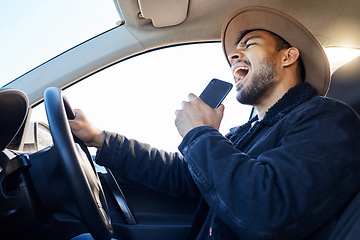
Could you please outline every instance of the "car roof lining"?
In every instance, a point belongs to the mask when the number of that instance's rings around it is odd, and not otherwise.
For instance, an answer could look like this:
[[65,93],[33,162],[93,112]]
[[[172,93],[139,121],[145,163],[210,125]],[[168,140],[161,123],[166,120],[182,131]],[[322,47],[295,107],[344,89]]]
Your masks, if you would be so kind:
[[[181,23],[172,27],[168,27],[166,30],[173,28],[180,32],[183,30],[182,34],[192,34],[194,40],[220,40],[220,35],[222,26],[228,16],[237,9],[247,6],[261,5],[276,8],[287,13],[297,19],[307,27],[317,37],[324,47],[333,46],[339,46],[356,48],[360,48],[360,31],[354,31],[354,29],[359,29],[360,23],[360,14],[357,13],[360,8],[360,1],[353,1],[352,4],[343,4],[339,1],[335,0],[325,0],[309,1],[295,0],[290,3],[285,0],[274,0],[270,1],[262,0],[221,1],[213,0],[190,0],[187,19]],[[151,20],[139,18],[138,13],[141,11],[137,0],[116,0],[122,11],[126,25],[131,29],[144,30],[136,32],[135,37],[138,33],[138,39],[142,39],[142,34],[148,35],[150,28],[152,32],[160,31],[164,31],[164,29],[156,29],[152,24]],[[199,25],[205,27],[206,31],[189,32],[185,29],[191,29],[190,25],[195,26]],[[211,5],[214,7],[210,9],[202,7],[206,5]],[[203,32],[207,32],[207,39],[203,39]],[[163,10],[159,7],[159,11]],[[217,10],[215,12],[208,12]]]

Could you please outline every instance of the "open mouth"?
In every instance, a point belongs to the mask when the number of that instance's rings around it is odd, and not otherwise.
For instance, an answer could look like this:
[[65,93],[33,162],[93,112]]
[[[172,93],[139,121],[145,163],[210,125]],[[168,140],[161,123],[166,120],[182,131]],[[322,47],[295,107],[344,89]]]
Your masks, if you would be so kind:
[[235,78],[236,83],[240,81],[248,74],[249,70],[250,69],[246,66],[239,66],[241,67],[237,67],[233,70],[233,74]]

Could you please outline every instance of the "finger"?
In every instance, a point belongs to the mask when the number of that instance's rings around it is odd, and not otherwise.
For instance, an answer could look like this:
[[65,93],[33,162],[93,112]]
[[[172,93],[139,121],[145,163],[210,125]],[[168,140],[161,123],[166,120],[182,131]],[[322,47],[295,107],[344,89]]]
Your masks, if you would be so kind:
[[225,107],[223,104],[220,104],[218,108],[216,109],[219,111],[224,111]]
[[181,103],[181,107],[183,110],[184,105],[186,102],[187,101],[182,101]]
[[223,104],[219,104],[221,105],[217,108],[215,110],[217,113],[222,115],[224,112],[225,106]]
[[77,120],[78,119],[82,119],[84,116],[84,114],[82,110],[80,109],[73,109],[73,110],[75,114],[75,118],[73,118]]
[[70,128],[72,131],[76,131],[80,129],[79,123],[77,121],[73,120],[68,120]]
[[198,98],[195,94],[191,93],[188,95],[189,102],[190,101],[192,101]]
[[81,114],[82,112],[82,110],[80,109],[73,109],[73,111],[77,114]]
[[220,118],[222,118],[224,113],[225,107],[222,103],[217,109],[215,109],[217,115],[222,117]]

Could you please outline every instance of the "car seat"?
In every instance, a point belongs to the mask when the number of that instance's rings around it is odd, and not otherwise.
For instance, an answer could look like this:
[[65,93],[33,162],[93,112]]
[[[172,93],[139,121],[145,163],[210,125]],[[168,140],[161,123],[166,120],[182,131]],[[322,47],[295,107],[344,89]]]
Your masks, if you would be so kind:
[[[349,105],[360,115],[360,56],[352,61],[346,64],[335,71],[332,76],[330,88],[326,97],[337,99]],[[353,197],[340,216],[338,221],[329,239],[330,240],[355,240],[360,239],[360,192]],[[359,180],[359,186],[360,184],[360,178]]]

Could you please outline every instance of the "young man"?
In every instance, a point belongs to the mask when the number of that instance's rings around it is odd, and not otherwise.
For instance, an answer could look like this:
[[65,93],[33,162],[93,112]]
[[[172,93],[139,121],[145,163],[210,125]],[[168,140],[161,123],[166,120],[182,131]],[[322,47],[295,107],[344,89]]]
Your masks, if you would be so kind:
[[190,93],[188,102],[182,102],[182,109],[176,111],[176,126],[183,139],[179,147],[180,153],[167,153],[117,134],[99,130],[88,121],[82,112],[78,110],[76,119],[69,122],[73,132],[89,146],[96,146],[99,150],[96,161],[129,179],[174,195],[191,197],[201,194],[202,198],[201,218],[196,218],[191,238],[200,239],[327,239],[343,207],[358,192],[360,185],[360,121],[358,115],[344,104],[322,97],[326,94],[329,84],[329,65],[322,48],[313,35],[295,20],[281,12],[263,7],[250,7],[239,10],[230,17],[223,28],[222,39],[224,51],[233,72],[238,102],[253,105],[259,113],[245,125],[233,128],[225,137],[218,132],[224,108],[212,109],[196,96]]

